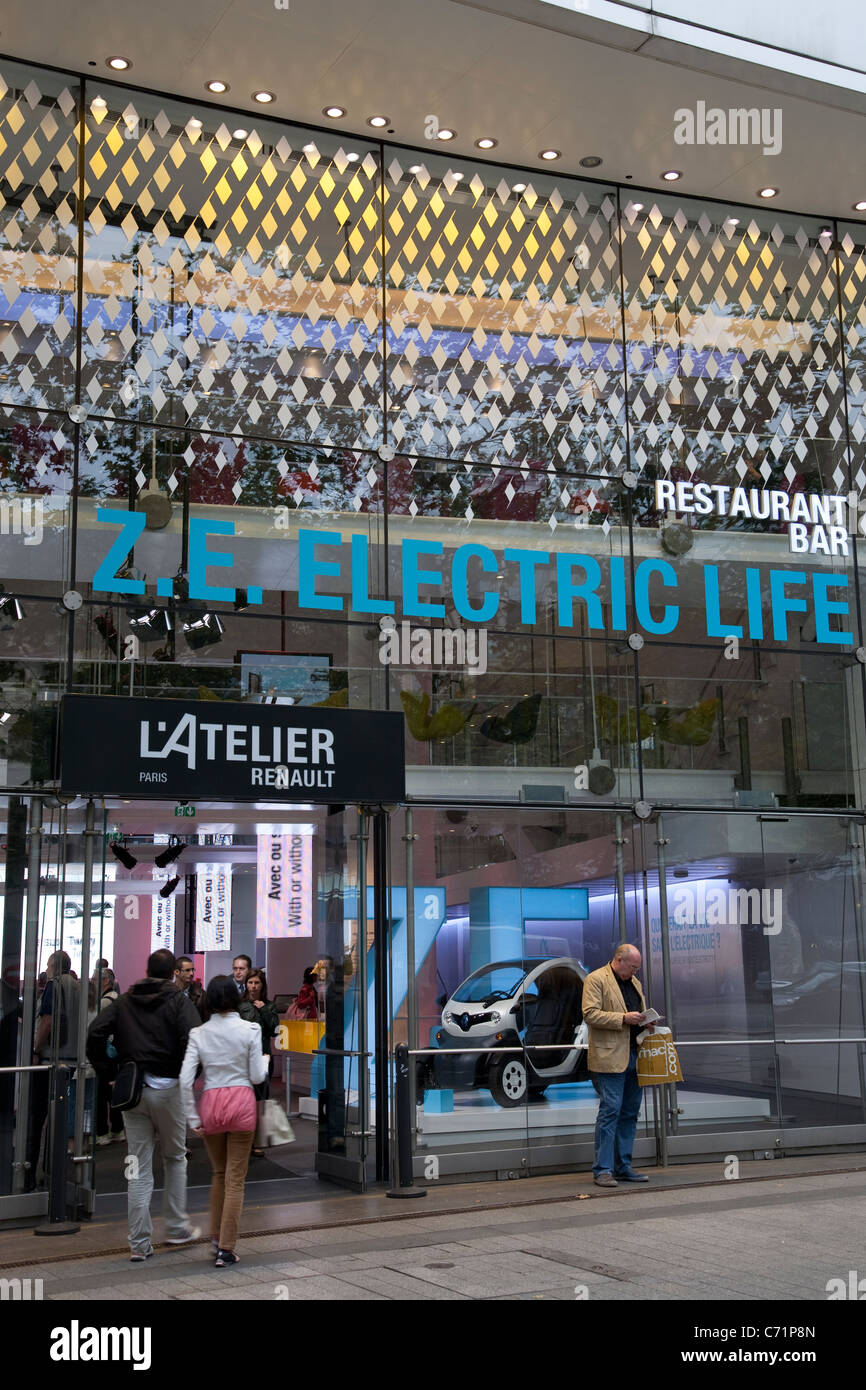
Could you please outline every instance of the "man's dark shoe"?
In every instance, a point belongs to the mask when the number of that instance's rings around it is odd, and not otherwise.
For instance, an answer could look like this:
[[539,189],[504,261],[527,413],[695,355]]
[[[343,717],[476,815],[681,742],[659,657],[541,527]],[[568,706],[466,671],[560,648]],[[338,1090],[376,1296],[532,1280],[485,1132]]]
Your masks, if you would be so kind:
[[617,1180],[610,1171],[605,1171],[594,1177],[594,1184],[603,1187],[610,1188],[619,1186]]
[[638,1173],[631,1169],[616,1175],[618,1182],[645,1183],[649,1181],[649,1177],[644,1174]]

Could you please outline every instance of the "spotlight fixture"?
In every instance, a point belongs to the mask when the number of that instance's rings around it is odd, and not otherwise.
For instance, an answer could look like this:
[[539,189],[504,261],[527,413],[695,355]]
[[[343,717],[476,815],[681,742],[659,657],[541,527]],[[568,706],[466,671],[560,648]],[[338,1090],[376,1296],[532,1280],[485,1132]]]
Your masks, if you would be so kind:
[[334,105],[332,105],[323,109],[323,114],[332,119],[338,119],[344,117],[347,113],[346,108]]
[[168,880],[159,891],[159,896],[164,899],[170,897],[177,887],[180,881],[178,876]]
[[390,117],[379,115],[368,117],[367,124],[374,128],[380,128],[387,127],[390,123]]
[[345,156],[347,162],[353,163],[359,161],[359,154],[353,151],[351,152],[347,152]]
[[107,109],[107,103],[104,97],[98,95],[93,98],[90,109],[103,111]]
[[853,210],[860,212],[866,211],[866,200],[862,200],[857,202],[853,205]]
[[16,599],[4,594],[0,598],[0,630],[10,631],[15,623],[23,620],[25,614],[20,602]]
[[199,130],[202,128],[202,121],[196,117],[190,117],[186,124],[188,129]]
[[168,846],[154,857],[154,863],[161,868],[165,868],[169,864],[175,861],[182,854],[185,847],[183,843],[179,842]]
[[217,643],[222,639],[225,631],[224,625],[216,614],[205,612],[200,618],[184,623],[182,630],[188,644],[195,651]]
[[631,205],[631,210],[636,213],[641,212],[644,208],[644,204],[639,202],[633,202]]
[[424,166],[419,164],[414,165],[410,166],[408,172],[414,175],[420,174],[423,170]]
[[764,199],[768,199],[777,196],[779,189],[769,186],[758,190],[758,196]]
[[317,147],[314,142],[309,142],[302,146],[302,152],[309,155],[318,153]]
[[249,132],[243,128],[238,128],[232,132],[232,138],[238,140],[245,140],[248,136]]
[[603,162],[602,157],[594,155],[582,157],[579,161],[580,166],[586,168],[598,168]]
[[260,104],[272,104],[276,99],[275,93],[265,90],[259,90],[251,94],[253,100]]
[[735,227],[739,225],[740,219],[737,217],[730,216],[725,219],[725,225],[732,227]]
[[674,169],[670,169],[662,172],[661,177],[664,181],[673,182],[679,180],[682,176],[682,172]]
[[137,860],[124,845],[119,845],[111,842],[110,849],[115,858],[126,868],[130,870],[134,868],[138,862]]
[[117,71],[124,71],[129,69],[133,66],[130,60],[121,56],[113,56],[106,59],[106,65],[110,68]]
[[519,182],[512,186],[512,191],[519,194],[523,193],[526,190],[527,186],[525,183]]
[[476,147],[483,150],[493,149],[498,144],[497,140],[491,137],[482,137],[475,142]]
[[450,171],[451,178],[456,181],[462,181],[465,176],[463,172],[459,171]]
[[561,157],[561,151],[553,149],[546,149],[539,152],[539,158],[548,162],[555,160]]
[[140,616],[130,620],[129,625],[130,630],[141,642],[148,643],[160,640],[168,636],[172,629],[172,623],[171,616],[166,608],[154,608]]
[[210,80],[205,85],[207,90],[212,93],[217,94],[222,94],[228,92],[230,88],[227,82],[220,80]]
[[455,138],[457,133],[454,129],[446,127],[441,127],[438,132],[436,138],[441,141],[449,141]]

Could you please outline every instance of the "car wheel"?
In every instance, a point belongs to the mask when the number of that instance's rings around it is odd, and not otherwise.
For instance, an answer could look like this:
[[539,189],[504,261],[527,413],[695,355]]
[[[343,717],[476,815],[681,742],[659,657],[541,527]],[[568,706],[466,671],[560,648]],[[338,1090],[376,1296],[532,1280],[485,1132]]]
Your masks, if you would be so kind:
[[488,1075],[488,1085],[494,1099],[501,1107],[508,1108],[520,1105],[526,1101],[528,1088],[526,1066],[523,1060],[515,1057],[498,1059],[491,1064]]

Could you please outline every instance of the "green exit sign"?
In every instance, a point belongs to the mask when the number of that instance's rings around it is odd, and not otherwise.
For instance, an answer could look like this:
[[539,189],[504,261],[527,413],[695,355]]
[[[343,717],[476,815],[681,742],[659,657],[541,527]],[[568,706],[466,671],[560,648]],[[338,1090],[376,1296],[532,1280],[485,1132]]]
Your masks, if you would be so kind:
[[194,817],[196,814],[196,810],[194,806],[187,804],[178,804],[175,808],[174,813],[176,817]]

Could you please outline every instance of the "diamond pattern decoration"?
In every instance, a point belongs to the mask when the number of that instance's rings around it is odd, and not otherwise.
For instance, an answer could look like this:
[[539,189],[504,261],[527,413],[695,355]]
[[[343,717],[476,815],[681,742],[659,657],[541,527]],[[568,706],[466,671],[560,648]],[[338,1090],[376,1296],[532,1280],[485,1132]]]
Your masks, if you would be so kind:
[[65,409],[74,396],[75,368],[76,252],[76,165],[77,153],[75,97],[62,77],[42,72],[37,83],[27,71],[5,61],[0,71],[0,281],[0,401],[5,406]]
[[432,158],[413,176],[400,156],[385,165],[385,254],[387,295],[388,413],[394,440],[406,453],[491,460],[500,452],[511,462],[538,462],[556,452],[561,467],[604,474],[613,469],[612,444],[624,428],[615,196],[601,188],[566,180],[557,186],[544,174],[518,195],[491,168],[480,168],[463,182],[454,180],[445,160]]
[[[820,224],[786,218],[782,227],[769,210],[736,220],[729,213],[660,197],[645,213],[623,222],[623,267],[633,470],[639,474],[745,486],[833,492],[847,489],[844,444],[837,427],[843,413],[835,265],[830,239],[820,237]],[[654,513],[645,524],[658,524]]]
[[[106,416],[128,413],[158,425],[356,447],[375,447],[380,440],[382,359],[379,168],[371,151],[352,163],[334,140],[264,123],[239,142],[211,111],[200,111],[201,129],[178,123],[153,98],[113,89],[107,105],[91,102],[86,117],[86,272],[84,314],[84,390]],[[131,404],[120,393],[125,381],[134,383]]]

